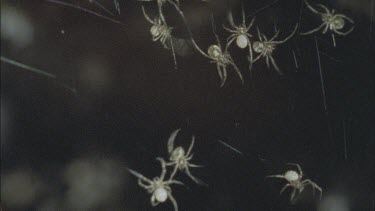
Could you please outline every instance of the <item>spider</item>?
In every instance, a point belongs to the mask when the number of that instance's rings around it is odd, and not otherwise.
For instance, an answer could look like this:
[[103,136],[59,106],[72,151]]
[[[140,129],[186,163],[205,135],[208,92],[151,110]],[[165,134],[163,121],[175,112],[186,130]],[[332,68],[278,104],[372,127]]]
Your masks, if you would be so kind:
[[228,51],[223,52],[220,43],[217,45],[213,45],[209,46],[208,51],[208,57],[212,59],[211,63],[216,63],[219,76],[221,80],[221,87],[224,85],[227,77],[227,65],[229,65],[233,66],[233,67],[240,78],[241,82],[244,83],[242,75],[235,63],[233,61]]
[[177,62],[174,47],[173,42],[171,38],[172,27],[168,27],[162,19],[163,18],[157,18],[153,21],[147,14],[143,6],[142,7],[143,14],[147,21],[151,23],[152,25],[150,30],[151,36],[152,34],[152,39],[154,42],[160,40],[160,41],[164,47],[164,48],[169,49],[166,42],[169,41],[170,43],[171,48],[173,56],[175,67],[177,70]]
[[150,193],[152,194],[151,199],[151,204],[152,206],[156,206],[160,203],[161,203],[165,202],[168,198],[172,203],[175,211],[178,211],[178,206],[176,201],[172,195],[172,190],[170,186],[170,185],[174,184],[183,185],[183,183],[179,181],[173,180],[172,179],[164,181],[167,171],[166,167],[166,163],[163,159],[158,157],[159,158],[155,158],[161,163],[162,171],[160,177],[156,177],[152,180],[145,177],[141,174],[133,170],[129,169],[130,173],[137,177],[138,179],[138,185],[145,189]]
[[306,32],[300,34],[302,35],[306,35],[311,34],[320,30],[324,27],[322,34],[325,34],[329,29],[331,32],[334,47],[336,47],[335,33],[336,34],[343,36],[345,36],[352,32],[354,28],[354,26],[349,29],[347,32],[338,31],[344,28],[345,24],[345,20],[349,21],[350,23],[354,24],[354,21],[350,18],[345,15],[341,14],[335,14],[335,10],[329,11],[329,9],[325,6],[321,4],[316,5],[318,6],[324,10],[324,12],[319,12],[315,9],[305,0],[305,2],[308,8],[313,12],[317,14],[322,15],[321,16],[323,23],[319,26],[316,28]]
[[226,49],[227,50],[230,45],[236,40],[236,43],[239,48],[243,49],[247,47],[249,48],[250,61],[251,59],[251,62],[253,58],[253,54],[252,52],[250,39],[252,35],[248,33],[248,32],[253,24],[255,19],[255,16],[247,27],[245,15],[243,4],[242,7],[242,23],[238,26],[235,25],[233,19],[232,12],[228,12],[228,21],[230,25],[233,29],[229,28],[224,25],[223,26],[224,29],[232,34],[227,38],[227,42]]
[[[294,31],[287,37],[283,40],[281,41],[274,41],[278,36],[280,31],[278,29],[277,31],[273,37],[272,37],[269,41],[265,35],[260,33],[259,28],[257,28],[257,30],[259,39],[260,40],[253,43],[253,51],[259,54],[252,62],[256,62],[258,60],[263,57],[265,57],[267,66],[269,69],[270,64],[269,63],[269,59],[278,73],[281,75],[283,74],[277,65],[273,57],[272,56],[273,51],[275,50],[277,45],[280,44],[284,43],[292,37],[295,33],[297,29],[298,25],[296,25]],[[248,59],[251,61],[251,58]]]
[[202,166],[189,163],[193,156],[191,153],[194,143],[195,139],[194,135],[193,137],[187,152],[185,154],[185,151],[183,147],[179,146],[175,148],[174,147],[174,142],[177,135],[180,130],[181,129],[177,129],[171,134],[168,140],[168,151],[170,155],[170,162],[165,165],[170,166],[174,166],[174,169],[170,176],[171,180],[174,177],[177,172],[177,170],[184,171],[192,180],[198,184],[202,185],[206,184],[200,180],[192,175],[189,169],[189,167],[202,167]]
[[321,200],[322,193],[322,189],[314,182],[309,179],[302,180],[303,176],[304,176],[301,168],[299,164],[291,163],[287,163],[287,165],[292,165],[297,167],[299,172],[298,174],[295,170],[290,170],[286,171],[283,175],[271,175],[266,177],[269,178],[279,178],[286,179],[289,183],[285,185],[280,192],[281,195],[287,187],[291,187],[294,189],[293,190],[290,197],[290,201],[293,203],[297,190],[299,195],[300,194],[301,194],[306,186],[311,185],[311,186],[313,190],[313,195],[315,195],[315,189],[318,189],[320,193],[320,198]]

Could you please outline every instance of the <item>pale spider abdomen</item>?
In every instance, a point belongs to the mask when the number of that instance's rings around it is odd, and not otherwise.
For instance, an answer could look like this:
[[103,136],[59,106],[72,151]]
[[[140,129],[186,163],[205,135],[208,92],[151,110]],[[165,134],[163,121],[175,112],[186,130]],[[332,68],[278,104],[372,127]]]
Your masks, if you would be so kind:
[[211,45],[208,49],[208,53],[211,58],[215,59],[219,58],[222,54],[222,52],[219,46],[215,45]]
[[163,188],[157,188],[154,193],[154,195],[157,201],[160,202],[165,202],[167,200],[168,196],[168,195],[167,191]]
[[150,32],[153,37],[153,41],[160,39],[163,44],[167,40],[170,35],[172,29],[164,25],[156,24],[151,27]]
[[296,171],[291,170],[287,171],[284,175],[285,179],[286,179],[290,182],[293,182],[298,180],[299,179],[299,175]]
[[247,47],[248,43],[248,41],[245,35],[241,34],[242,35],[237,36],[236,43],[238,47],[243,49],[243,48]]
[[178,148],[174,149],[170,157],[170,160],[175,161],[176,161],[184,157],[185,156],[185,152],[183,148],[181,147],[176,147]]
[[332,20],[332,24],[334,29],[339,30],[343,28],[345,23],[344,19],[340,18],[341,17],[337,17]]
[[160,34],[160,28],[159,30],[160,26],[161,25],[153,25],[150,30],[151,35],[155,37],[155,36],[159,36]]
[[256,41],[255,43],[254,41],[253,48],[256,53],[261,53],[265,50],[265,46],[262,42]]

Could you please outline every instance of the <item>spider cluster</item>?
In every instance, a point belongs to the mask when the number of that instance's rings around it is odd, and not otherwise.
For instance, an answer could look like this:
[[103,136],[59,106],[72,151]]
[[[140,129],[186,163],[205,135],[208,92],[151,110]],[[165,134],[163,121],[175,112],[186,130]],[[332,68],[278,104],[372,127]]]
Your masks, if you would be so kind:
[[[183,183],[179,181],[174,179],[178,171],[184,172],[189,177],[196,183],[202,185],[206,184],[200,180],[192,175],[189,168],[202,167],[202,166],[190,163],[190,161],[193,157],[192,150],[194,145],[195,139],[193,135],[191,142],[187,151],[181,146],[175,147],[174,143],[177,135],[180,129],[176,129],[178,130],[173,131],[168,140],[167,147],[169,155],[169,161],[165,161],[163,158],[157,157],[156,159],[160,162],[162,171],[159,177],[155,177],[151,180],[139,173],[131,169],[128,169],[131,174],[138,178],[138,185],[143,188],[149,193],[151,194],[151,205],[156,206],[160,203],[166,202],[168,198],[173,205],[175,211],[178,211],[178,205],[175,199],[172,194],[172,190],[171,185],[183,185]],[[173,169],[168,178],[167,177],[167,166],[171,166]]]
[[[279,45],[285,43],[294,36],[298,28],[298,24],[296,24],[293,31],[285,38],[281,40],[276,40],[281,32],[277,29],[275,33],[269,40],[265,34],[261,33],[257,26],[257,39],[250,32],[255,20],[255,16],[247,23],[243,5],[242,6],[242,21],[238,24],[234,23],[232,11],[228,11],[227,19],[230,26],[222,25],[225,32],[229,33],[227,38],[225,47],[222,46],[216,34],[218,42],[209,46],[207,51],[203,51],[196,43],[190,30],[186,23],[184,14],[180,7],[178,0],[139,0],[137,1],[148,2],[156,1],[159,9],[159,16],[156,20],[152,21],[145,12],[143,7],[143,12],[146,19],[152,24],[151,31],[154,41],[160,40],[166,48],[165,42],[170,41],[172,28],[166,24],[162,8],[165,3],[173,5],[184,22],[189,33],[192,44],[195,49],[206,58],[210,59],[210,62],[216,64],[216,68],[221,81],[221,88],[225,84],[228,74],[227,72],[229,67],[232,67],[240,79],[243,84],[244,82],[243,77],[241,72],[235,63],[229,52],[229,48],[235,43],[239,49],[248,49],[249,70],[251,71],[254,63],[263,58],[268,68],[272,65],[275,70],[281,75],[283,74],[280,68],[277,64],[274,58],[274,53],[279,47]],[[304,35],[311,34],[323,29],[322,33],[324,34],[331,30],[334,46],[336,47],[335,34],[343,36],[347,35],[354,30],[354,26],[346,31],[341,31],[344,27],[347,21],[353,24],[355,22],[344,14],[336,14],[334,10],[330,11],[327,7],[321,4],[316,5],[324,11],[321,12],[313,7],[305,0],[304,0],[309,10],[321,16],[322,24],[315,29],[299,34]],[[173,43],[170,43],[174,58],[176,66],[176,57],[174,52]]]

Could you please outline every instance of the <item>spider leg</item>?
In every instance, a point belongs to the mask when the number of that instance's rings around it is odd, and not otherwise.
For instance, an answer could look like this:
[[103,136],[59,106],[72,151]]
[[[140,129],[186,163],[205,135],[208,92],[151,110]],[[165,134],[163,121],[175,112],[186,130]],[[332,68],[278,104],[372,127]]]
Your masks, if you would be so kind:
[[[193,35],[189,27],[187,29],[188,34],[190,38],[190,40],[192,44],[195,49],[196,50],[205,57],[210,59],[210,56],[206,53],[198,46],[193,37]],[[165,0],[168,2],[175,8],[182,20],[184,25],[187,26],[187,24],[186,19],[184,14],[181,10],[178,4],[171,0]],[[178,0],[177,2],[179,3]]]
[[186,158],[187,162],[188,161],[192,159],[194,154],[192,153],[187,157]]
[[329,24],[328,23],[322,32],[322,34],[326,34],[329,28],[330,29],[331,28]]
[[246,26],[246,18],[244,8],[243,2],[241,2],[241,8],[242,18],[242,22],[243,26]]
[[281,194],[287,189],[285,188],[292,186],[291,184],[287,184],[281,189],[280,194]]
[[278,178],[285,179],[284,175],[268,175],[270,176],[266,176],[266,178]]
[[160,203],[156,200],[156,196],[153,194],[151,198],[151,205],[154,207],[158,205]]
[[266,56],[266,63],[268,69],[270,67],[269,60],[269,56]]
[[344,36],[348,35],[350,33],[354,30],[354,25],[352,28],[345,32],[341,32],[335,29],[333,31],[339,35]]
[[306,32],[300,33],[300,35],[306,35],[314,33],[318,31],[325,26],[328,26],[328,23],[327,25],[324,21],[321,25],[316,28]]
[[321,7],[327,14],[332,14],[336,11],[334,10],[333,9],[331,13],[328,8],[325,6],[321,4],[317,4],[317,6]]
[[227,18],[230,25],[234,28],[236,28],[236,24],[235,26],[233,19],[232,11],[229,11],[227,15]]
[[179,7],[179,0],[176,0],[176,3]]
[[307,0],[304,0],[308,8],[313,12],[317,14],[322,14],[319,12],[310,5]]
[[187,164],[189,167],[198,168],[205,167],[202,165],[198,165],[189,163]]
[[246,27],[246,32],[249,31],[255,20],[255,17],[254,17],[247,28]]
[[153,182],[149,179],[145,177],[141,174],[133,170],[128,168],[128,171],[139,179],[140,179],[148,183],[152,184]]
[[213,14],[211,14],[211,23],[214,35],[216,38],[218,45],[220,48],[221,50],[221,44],[218,34],[216,32],[216,26],[215,26]]
[[199,179],[193,176],[190,172],[189,168],[185,168],[185,171],[188,176],[196,183],[200,185],[204,185],[206,186],[208,185]]
[[227,39],[227,44],[229,41],[230,40],[238,36],[237,34],[234,34],[230,35]]
[[334,16],[339,17],[340,17],[347,20],[351,23],[354,23],[354,20],[353,20],[347,16],[342,14],[337,14]]
[[230,63],[233,67],[238,75],[242,83],[243,84],[244,84],[244,80],[242,75],[240,71],[234,62],[230,62]]
[[140,7],[142,7],[142,11],[144,16],[147,21],[154,25],[157,24],[153,21],[152,20],[147,14],[143,5]]
[[164,15],[162,9],[163,4],[162,1],[157,1],[158,3],[158,9],[160,18],[163,24],[167,25]]
[[275,34],[269,41],[272,41],[278,37],[280,31],[278,29]]
[[165,176],[167,172],[166,165],[166,163],[163,158],[159,157],[157,157],[156,160],[160,161],[162,169],[161,175],[160,177],[161,181],[163,181]]
[[223,70],[221,69],[221,65],[219,64],[217,64],[217,67],[218,73],[222,84],[223,82],[223,76],[224,78],[223,74]]
[[249,59],[249,68],[250,74],[251,76],[251,72],[253,63],[253,57],[252,46],[249,38],[247,36],[246,38],[248,43],[249,55],[250,56]]
[[190,154],[195,142],[195,137],[193,134],[192,139],[190,145],[187,152],[186,156],[190,155]]
[[304,186],[309,185],[311,185],[313,189],[313,193],[315,196],[315,188],[319,190],[320,194],[320,200],[322,197],[322,188],[320,187],[314,182],[309,179],[304,180],[301,184],[306,185]]
[[265,43],[266,42],[268,41],[266,36],[263,34],[262,35]]
[[171,181],[176,174],[178,169],[178,165],[176,164],[174,168],[172,173],[170,174],[169,181]]
[[290,202],[293,204],[296,202],[294,201],[296,193],[296,189],[293,189],[293,190],[290,197]]
[[167,143],[168,148],[168,152],[171,153],[173,150],[174,146],[174,142],[177,135],[180,130],[181,129],[176,129],[178,130],[173,131],[168,140],[168,145]]
[[296,33],[298,26],[298,24],[296,24],[294,29],[292,33],[287,37],[283,40],[281,41],[273,41],[273,43],[279,44],[284,43],[290,39],[292,37],[294,37],[292,36]]
[[223,66],[222,69],[222,73],[223,77],[221,85],[221,87],[224,86],[225,83],[227,78],[227,71],[225,66]]
[[179,185],[183,185],[185,184],[181,182],[176,180],[169,180],[163,183],[166,185],[169,185],[174,184]]
[[141,179],[138,179],[138,185],[147,190],[151,188],[153,186],[151,185],[147,185],[143,183]]
[[272,64],[277,72],[281,75],[283,75],[282,71],[280,69],[272,56],[269,56],[270,59]]
[[263,56],[263,54],[259,54],[254,60],[251,61],[254,63],[258,60]]
[[178,207],[177,203],[175,199],[169,191],[168,196],[173,205],[174,209],[174,211],[178,211]]
[[178,69],[176,56],[174,48],[173,39],[172,41],[171,36],[169,39],[170,41],[172,53],[174,61],[174,66],[176,70]]
[[232,39],[230,39],[227,43],[225,50],[226,52],[227,50],[232,43],[236,38],[236,36],[233,36]]
[[288,165],[296,166],[298,168],[299,174],[300,175],[301,175],[302,177],[303,173],[302,169],[299,164],[295,163],[285,163]]
[[222,27],[227,31],[231,33],[235,33],[238,31],[234,30],[233,30],[227,27],[223,24]]
[[334,47],[336,47],[336,42],[334,33],[331,33],[332,38]]
[[261,34],[259,29],[257,26],[257,30],[259,41],[262,42],[263,42]]

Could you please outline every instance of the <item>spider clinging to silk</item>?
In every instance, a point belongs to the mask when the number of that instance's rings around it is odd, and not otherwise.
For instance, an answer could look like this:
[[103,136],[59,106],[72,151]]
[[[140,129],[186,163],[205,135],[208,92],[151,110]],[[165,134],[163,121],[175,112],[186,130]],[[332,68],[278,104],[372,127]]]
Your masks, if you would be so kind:
[[180,129],[176,129],[178,130],[173,131],[168,140],[168,144],[167,145],[170,158],[169,157],[170,162],[165,165],[170,166],[174,166],[174,169],[170,176],[170,180],[174,177],[177,172],[177,170],[184,171],[192,180],[198,184],[205,185],[207,185],[199,179],[193,176],[190,171],[189,167],[195,168],[193,167],[203,167],[201,166],[190,163],[190,161],[193,157],[192,150],[195,141],[195,137],[193,136],[189,147],[187,151],[185,152],[184,148],[180,146],[179,146],[175,148],[174,145],[175,140],[178,133],[179,133]]
[[[277,45],[284,43],[290,39],[295,33],[297,29],[298,25],[297,23],[292,33],[282,41],[275,41],[275,40],[278,36],[280,31],[278,29],[275,34],[269,41],[265,35],[260,33],[259,28],[257,28],[258,35],[259,41],[255,41],[253,44],[253,51],[259,54],[252,62],[255,62],[261,58],[264,57],[268,68],[270,67],[270,62],[271,62],[277,72],[281,75],[283,74],[273,58],[272,54],[276,48]],[[251,60],[251,58],[248,59]]]
[[293,203],[296,196],[296,194],[301,194],[305,188],[305,187],[309,185],[311,186],[313,191],[313,195],[315,195],[315,189],[317,189],[320,193],[320,198],[321,200],[322,193],[322,189],[314,182],[309,179],[302,180],[304,175],[302,170],[299,164],[291,163],[287,163],[287,165],[292,165],[297,167],[298,168],[298,172],[291,170],[286,171],[284,174],[267,176],[267,178],[279,178],[284,179],[288,181],[288,184],[285,185],[280,192],[280,194],[288,187],[292,187],[293,189],[290,198],[291,203]]
[[325,6],[321,4],[316,5],[324,10],[324,12],[320,12],[318,11],[314,8],[305,0],[305,2],[308,8],[313,12],[317,14],[321,15],[322,20],[322,24],[316,28],[306,32],[300,34],[302,35],[306,35],[314,33],[320,30],[324,27],[323,32],[321,33],[326,34],[329,29],[330,29],[334,47],[336,46],[335,34],[342,36],[346,36],[354,30],[354,25],[349,29],[346,31],[339,31],[342,30],[345,26],[345,20],[346,20],[352,24],[354,24],[354,21],[350,18],[345,15],[341,14],[335,14],[335,10],[329,11],[329,9]]
[[224,25],[223,24],[223,28],[227,31],[231,33],[231,34],[227,39],[227,43],[226,47],[226,51],[232,43],[236,40],[236,43],[239,48],[243,49],[247,47],[248,47],[249,50],[250,60],[251,63],[253,59],[253,55],[251,47],[251,43],[250,39],[252,36],[249,32],[249,31],[253,24],[255,19],[255,16],[249,24],[248,26],[246,23],[246,18],[243,5],[242,6],[242,23],[238,26],[234,24],[232,12],[230,11],[229,10],[228,17],[228,21],[229,23],[232,28],[229,28]]
[[233,67],[240,78],[241,82],[244,83],[242,75],[240,71],[234,62],[230,55],[228,51],[223,52],[220,43],[217,45],[211,45],[208,49],[208,54],[211,59],[212,59],[211,63],[216,63],[219,76],[221,80],[221,87],[225,84],[227,77],[227,69],[228,65],[229,65]]
[[160,41],[164,47],[164,48],[169,49],[169,45],[168,47],[167,42],[170,44],[173,56],[175,67],[177,70],[177,62],[174,47],[173,42],[171,38],[172,27],[169,27],[160,17],[155,19],[154,21],[148,16],[146,12],[144,7],[142,5],[142,8],[143,14],[147,21],[151,23],[152,25],[150,31],[152,38],[153,41]]
[[162,171],[160,177],[156,177],[152,180],[145,177],[141,174],[133,170],[129,169],[130,173],[137,177],[138,179],[138,185],[145,189],[150,193],[152,194],[151,199],[151,204],[152,206],[156,206],[160,203],[161,203],[165,202],[168,198],[172,203],[175,211],[178,211],[178,207],[177,203],[175,199],[172,195],[172,190],[170,186],[171,184],[183,185],[183,183],[182,182],[170,179],[171,180],[164,180],[167,172],[166,166],[166,162],[161,158],[155,158],[161,163]]

